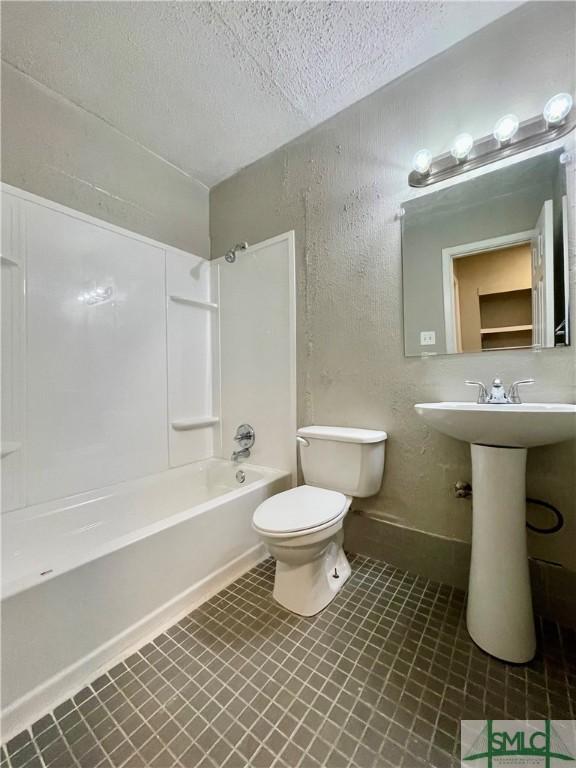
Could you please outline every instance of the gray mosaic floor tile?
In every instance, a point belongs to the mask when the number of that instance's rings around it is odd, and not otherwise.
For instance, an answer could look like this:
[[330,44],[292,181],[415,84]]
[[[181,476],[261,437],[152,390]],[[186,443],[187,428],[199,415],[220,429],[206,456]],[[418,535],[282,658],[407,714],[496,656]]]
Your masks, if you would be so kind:
[[452,768],[458,765],[460,719],[548,717],[576,718],[576,634],[545,620],[538,620],[539,650],[534,662],[524,666],[507,665],[484,654],[471,641],[465,628],[465,597],[461,592],[362,557],[354,557],[352,577],[331,605],[316,617],[304,618],[288,613],[272,600],[274,561],[265,561],[105,674],[6,744],[1,753],[1,768],[317,768]]

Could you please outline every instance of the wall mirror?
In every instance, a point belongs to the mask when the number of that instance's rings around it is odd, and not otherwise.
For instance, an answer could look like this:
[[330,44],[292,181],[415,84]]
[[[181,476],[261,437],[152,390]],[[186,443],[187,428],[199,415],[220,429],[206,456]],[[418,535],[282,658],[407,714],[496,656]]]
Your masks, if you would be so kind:
[[566,167],[560,160],[562,150],[555,150],[404,203],[405,214],[402,221],[403,292],[405,355],[444,354],[559,346],[569,344],[568,309],[568,215]]

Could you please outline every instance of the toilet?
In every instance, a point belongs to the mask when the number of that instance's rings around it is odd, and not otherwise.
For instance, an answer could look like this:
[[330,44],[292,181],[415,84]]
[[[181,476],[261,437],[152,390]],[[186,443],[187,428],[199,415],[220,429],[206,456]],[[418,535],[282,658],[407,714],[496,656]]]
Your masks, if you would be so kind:
[[351,568],[343,549],[343,522],[353,497],[369,497],[379,492],[384,467],[386,432],[376,430],[321,426],[309,426],[299,429],[297,433],[303,476],[306,484],[278,494],[264,501],[256,510],[253,517],[253,527],[277,562],[273,595],[276,601],[289,610],[303,616],[315,615],[329,604],[350,576]]

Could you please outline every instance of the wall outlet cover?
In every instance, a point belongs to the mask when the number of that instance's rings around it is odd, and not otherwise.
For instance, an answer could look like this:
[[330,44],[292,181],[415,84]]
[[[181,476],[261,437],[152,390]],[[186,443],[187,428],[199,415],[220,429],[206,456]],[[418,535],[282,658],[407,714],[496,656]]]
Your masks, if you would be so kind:
[[421,331],[420,334],[420,346],[431,345],[435,345],[436,341],[436,336],[435,331]]

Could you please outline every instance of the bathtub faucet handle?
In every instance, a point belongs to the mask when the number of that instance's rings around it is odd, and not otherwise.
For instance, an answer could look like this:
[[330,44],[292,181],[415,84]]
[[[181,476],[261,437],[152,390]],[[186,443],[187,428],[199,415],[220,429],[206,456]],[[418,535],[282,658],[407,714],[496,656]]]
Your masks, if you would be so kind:
[[240,424],[237,429],[233,440],[239,444],[239,450],[233,452],[231,458],[233,462],[237,463],[241,459],[246,459],[250,457],[250,450],[253,446],[255,442],[255,432],[253,428],[250,424]]
[[242,424],[237,427],[236,433],[233,440],[238,443],[241,448],[250,448],[254,445],[255,439],[255,432],[253,428],[250,424]]

